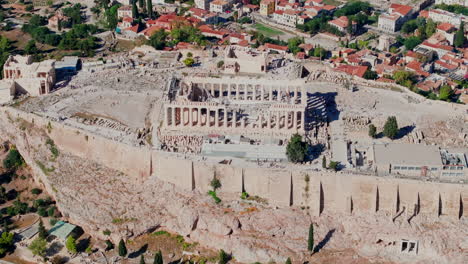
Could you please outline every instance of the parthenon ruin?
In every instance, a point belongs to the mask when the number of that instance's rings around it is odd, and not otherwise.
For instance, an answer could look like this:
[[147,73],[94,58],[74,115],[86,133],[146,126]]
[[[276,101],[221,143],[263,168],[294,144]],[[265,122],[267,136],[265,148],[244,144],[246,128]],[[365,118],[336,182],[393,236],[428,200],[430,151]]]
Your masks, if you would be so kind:
[[196,132],[218,132],[242,134],[269,133],[283,136],[298,133],[305,134],[305,113],[307,98],[303,80],[287,81],[274,81],[261,79],[235,78],[188,78],[181,81],[170,89],[167,101],[164,105],[164,129],[174,131],[189,129]]

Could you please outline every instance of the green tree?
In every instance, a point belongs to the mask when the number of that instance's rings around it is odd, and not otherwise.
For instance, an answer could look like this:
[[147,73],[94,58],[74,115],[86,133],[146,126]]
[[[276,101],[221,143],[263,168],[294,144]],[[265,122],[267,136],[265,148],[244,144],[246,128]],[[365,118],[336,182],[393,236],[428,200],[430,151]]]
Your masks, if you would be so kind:
[[394,116],[389,116],[384,126],[383,133],[385,136],[391,139],[394,139],[397,135],[399,130],[396,117]]
[[143,10],[145,7],[145,0],[138,0],[138,4],[139,8]]
[[309,227],[308,242],[308,251],[312,252],[314,248],[314,230],[313,223],[311,223]]
[[44,257],[46,253],[47,246],[47,242],[45,239],[38,237],[32,242],[31,243],[28,248],[30,249],[33,254],[39,256]]
[[125,243],[123,239],[121,239],[118,245],[118,252],[119,256],[124,257],[127,255],[127,249]]
[[376,72],[369,69],[367,69],[363,76],[366,79],[374,80],[377,79],[378,76]]
[[446,101],[447,100],[451,97],[453,92],[451,87],[448,85],[444,85],[440,88],[439,93],[439,99],[442,100]]
[[38,236],[43,239],[46,239],[48,235],[47,231],[44,226],[42,219],[41,217],[40,219],[38,229]]
[[418,45],[421,43],[422,43],[422,41],[419,37],[415,36],[412,36],[404,40],[404,45],[407,50],[412,50]]
[[158,50],[163,50],[167,43],[166,40],[168,33],[166,33],[164,29],[160,29],[157,31],[152,35],[151,36],[148,42],[148,44]]
[[299,37],[293,37],[295,38],[290,38],[288,41],[288,49],[295,55],[302,50],[301,49],[300,47],[299,49],[299,45],[303,43],[303,39]]
[[194,59],[189,57],[190,58],[186,58],[183,62],[187,67],[192,67],[195,62]]
[[145,261],[144,256],[142,253],[141,255],[139,264],[145,264]]
[[14,241],[14,234],[6,231],[4,230],[1,236],[0,237],[0,256],[2,256],[7,252],[12,250],[13,249]]
[[285,263],[286,264],[292,264],[290,257],[288,257]]
[[156,251],[156,255],[155,253],[153,264],[163,264],[163,257],[160,249],[157,253]]
[[18,150],[16,148],[12,148],[9,152],[6,157],[3,161],[3,167],[9,170],[17,168],[23,165],[24,163],[24,161]]
[[428,19],[427,22],[425,29],[425,33],[428,38],[432,36],[436,31],[436,27],[437,27],[436,23],[431,19]]
[[152,4],[152,0],[147,0],[147,14],[150,19],[153,19],[154,18],[154,14]]
[[25,53],[29,55],[31,55],[36,54],[38,50],[36,46],[36,42],[33,40],[29,40],[31,41],[28,41],[24,49]]
[[225,264],[230,260],[230,256],[223,250],[222,249],[219,251],[218,258],[218,264]]
[[136,3],[137,0],[132,0],[132,16],[135,20],[136,19],[139,17],[138,9]]
[[460,48],[464,46],[465,41],[464,28],[464,22],[462,22],[459,29],[458,30],[455,35],[454,43],[455,47],[456,47]]
[[294,163],[303,162],[306,158],[308,147],[307,143],[306,143],[302,141],[302,137],[298,134],[294,134],[291,138],[286,148],[286,154],[289,160],[290,161]]
[[68,236],[66,240],[66,247],[69,252],[73,254],[75,254],[79,251],[77,251],[76,240],[73,236]]
[[327,167],[326,158],[327,157],[323,156],[322,161],[322,168],[326,169]]
[[314,49],[314,54],[313,52],[314,57],[319,57],[321,59],[325,57],[327,53],[327,50],[324,49],[320,47],[318,47]]
[[375,138],[377,133],[377,129],[376,129],[375,125],[371,124],[370,123],[368,133],[370,137]]
[[105,11],[105,15],[107,24],[106,25],[107,29],[114,30],[115,30],[116,27],[118,23],[118,18],[117,14],[118,8],[121,6],[118,4],[116,5],[114,5]]

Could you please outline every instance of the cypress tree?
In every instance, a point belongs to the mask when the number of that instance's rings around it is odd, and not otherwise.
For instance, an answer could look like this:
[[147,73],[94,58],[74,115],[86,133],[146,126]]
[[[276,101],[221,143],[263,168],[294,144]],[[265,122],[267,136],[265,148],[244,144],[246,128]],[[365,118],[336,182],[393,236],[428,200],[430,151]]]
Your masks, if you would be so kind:
[[384,126],[384,130],[383,131],[384,135],[393,140],[397,135],[399,130],[396,118],[395,116],[389,116]]
[[145,0],[138,0],[138,2],[139,8],[143,9],[145,6]]
[[458,31],[456,32],[454,42],[455,47],[463,47],[464,45],[465,40],[464,31],[464,22],[462,22]]
[[38,234],[39,238],[44,239],[46,239],[48,234],[47,235],[47,230],[45,229],[42,219],[42,217],[39,222],[38,230]]
[[153,19],[154,17],[153,9],[152,4],[152,0],[147,0],[147,12],[148,12],[147,14],[150,19]]
[[145,260],[143,255],[142,253],[139,264],[145,264]]
[[118,246],[118,250],[119,256],[124,257],[127,255],[127,249],[124,241],[122,240],[124,239],[121,239]]
[[323,156],[322,161],[322,168],[326,169],[327,167],[327,163],[326,158],[327,157]]
[[292,264],[290,257],[288,257],[285,263],[286,264]]
[[155,255],[153,264],[163,264],[163,259],[161,251],[159,250]]
[[136,3],[137,0],[133,0],[132,3],[132,16],[134,19],[138,18],[139,14],[138,13],[138,9]]
[[309,228],[308,245],[308,250],[312,252],[314,247],[314,230],[313,223],[311,223]]

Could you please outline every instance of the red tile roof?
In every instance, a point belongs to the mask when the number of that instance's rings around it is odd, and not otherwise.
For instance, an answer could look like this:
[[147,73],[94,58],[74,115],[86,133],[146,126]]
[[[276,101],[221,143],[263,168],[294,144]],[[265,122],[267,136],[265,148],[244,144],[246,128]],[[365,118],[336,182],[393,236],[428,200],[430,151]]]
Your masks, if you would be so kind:
[[412,61],[406,65],[406,67],[415,71],[421,70],[421,68],[422,64],[419,62],[415,60],[416,61]]
[[357,76],[362,78],[368,68],[367,66],[361,66],[345,65],[341,65],[337,67],[336,70],[344,72],[348,74]]
[[390,8],[392,8],[394,13],[395,12],[398,13],[404,16],[406,16],[412,9],[412,7],[411,6],[396,4],[391,4]]
[[423,11],[420,11],[419,16],[420,17],[429,18],[429,11],[425,10],[421,10]]
[[451,30],[455,28],[452,24],[448,23],[442,23],[438,25],[437,28],[438,29],[443,30],[441,31],[446,31],[446,32]]
[[449,51],[451,51],[454,49],[450,46],[437,44],[433,44],[429,42],[427,40],[423,42],[422,45],[436,49],[441,49]]
[[330,5],[324,5],[323,8],[324,9],[328,11],[331,11],[336,9],[336,6]]
[[442,61],[440,60],[436,60],[435,63],[436,64],[440,66],[441,67],[451,70],[456,70],[454,69],[458,68],[458,66],[454,64],[450,64]]
[[[346,28],[347,27],[349,23],[349,19],[345,16],[342,16],[338,18],[330,21],[328,22],[330,23],[337,26],[342,28]],[[352,24],[358,24],[354,21],[352,21]]]
[[267,43],[263,45],[265,46],[265,47],[269,49],[284,51],[287,51],[288,49],[288,47],[287,46],[283,46],[269,43]]

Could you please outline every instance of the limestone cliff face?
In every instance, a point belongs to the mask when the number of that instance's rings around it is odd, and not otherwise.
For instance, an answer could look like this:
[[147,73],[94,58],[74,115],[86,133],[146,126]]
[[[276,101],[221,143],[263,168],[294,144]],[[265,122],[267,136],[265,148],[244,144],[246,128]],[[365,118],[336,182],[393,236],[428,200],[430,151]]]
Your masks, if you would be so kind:
[[[16,145],[26,161],[33,169],[35,178],[56,200],[60,211],[72,222],[82,227],[91,234],[102,239],[107,239],[101,231],[108,229],[111,231],[111,239],[117,241],[123,237],[132,237],[160,227],[180,234],[211,248],[222,249],[232,253],[238,261],[249,263],[257,261],[263,262],[274,261],[283,263],[288,256],[296,260],[306,260],[308,255],[306,250],[308,229],[310,222],[316,223],[315,237],[316,243],[328,249],[338,250],[353,249],[361,255],[376,260],[390,260],[409,263],[463,263],[466,259],[468,224],[465,217],[461,220],[448,219],[436,224],[425,218],[415,218],[409,225],[405,218],[392,221],[392,215],[382,214],[371,215],[357,214],[324,213],[320,216],[310,216],[305,209],[287,207],[278,209],[254,202],[248,203],[233,197],[220,197],[224,200],[221,205],[216,205],[206,194],[195,191],[184,191],[153,176],[141,181],[114,169],[105,167],[95,161],[78,157],[62,151],[57,158],[53,158],[46,143],[52,128],[8,115],[4,112],[0,112],[0,140],[7,140]],[[398,253],[401,239],[419,240],[419,254],[411,257]]]

